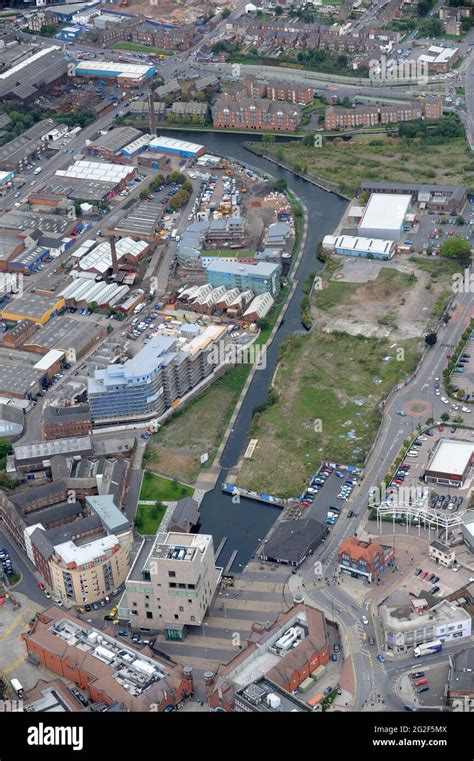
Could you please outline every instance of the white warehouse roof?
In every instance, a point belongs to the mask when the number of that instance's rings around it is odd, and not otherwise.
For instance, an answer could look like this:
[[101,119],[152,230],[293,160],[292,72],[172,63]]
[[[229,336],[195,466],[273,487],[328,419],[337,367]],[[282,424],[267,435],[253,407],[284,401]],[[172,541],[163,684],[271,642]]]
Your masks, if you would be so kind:
[[59,176],[74,179],[109,182],[117,184],[128,177],[134,170],[132,166],[117,164],[107,162],[79,160],[64,170],[57,170],[54,176]]
[[59,360],[63,357],[64,351],[52,349],[42,356],[42,358],[34,365],[34,369],[46,371]]
[[96,61],[91,61],[87,60],[77,64],[75,71],[76,75],[90,75],[95,74],[99,75],[110,73],[120,76],[139,79],[146,77],[154,66],[148,65],[133,64],[124,62]]
[[427,470],[431,472],[436,472],[462,476],[471,460],[474,450],[474,443],[467,442],[453,439],[442,439],[440,442],[432,459],[428,466]]
[[[82,258],[79,265],[82,271],[93,269],[103,275],[112,265],[111,247],[109,241],[104,241]],[[119,240],[116,244],[116,250],[118,262],[126,254],[139,257],[149,244],[144,241],[135,241],[128,236]]]
[[360,229],[369,229],[392,230],[401,228],[411,203],[412,199],[411,194],[395,194],[373,193],[370,197],[360,224]]
[[185,151],[195,153],[199,152],[203,147],[202,145],[163,136],[159,136],[150,141],[150,148],[154,150],[159,150],[162,148],[179,151]]
[[356,252],[366,252],[376,254],[383,254],[387,255],[391,254],[395,244],[393,240],[384,240],[380,239],[346,235],[336,236],[326,235],[323,239],[323,248],[352,250]]
[[54,45],[49,47],[42,49],[32,55],[28,56],[27,58],[8,70],[0,74],[0,81],[5,80],[11,76],[15,76],[26,66],[30,66],[33,62],[37,61],[52,51],[56,50],[60,50],[60,47]]

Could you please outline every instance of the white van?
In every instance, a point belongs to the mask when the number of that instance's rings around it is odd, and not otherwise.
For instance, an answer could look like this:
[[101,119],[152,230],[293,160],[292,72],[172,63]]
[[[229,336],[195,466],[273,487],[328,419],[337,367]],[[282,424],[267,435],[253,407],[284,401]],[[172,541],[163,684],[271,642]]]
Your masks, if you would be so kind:
[[34,171],[34,175],[38,175],[42,170],[42,168],[43,167],[40,166],[36,167]]
[[24,689],[18,679],[14,678],[13,678],[10,683],[12,688],[20,700],[23,696],[24,694]]

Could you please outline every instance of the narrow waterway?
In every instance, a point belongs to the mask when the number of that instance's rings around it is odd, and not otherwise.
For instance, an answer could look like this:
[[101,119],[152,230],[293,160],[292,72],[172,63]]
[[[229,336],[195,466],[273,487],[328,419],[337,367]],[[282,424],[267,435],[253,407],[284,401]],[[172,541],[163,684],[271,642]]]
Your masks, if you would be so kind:
[[291,333],[302,330],[300,319],[300,305],[302,297],[302,284],[309,274],[320,266],[315,255],[317,243],[336,227],[348,203],[335,195],[322,190],[302,179],[245,149],[244,142],[250,138],[243,135],[202,132],[174,131],[168,132],[169,136],[202,144],[210,150],[253,166],[261,171],[286,180],[289,188],[304,202],[308,210],[308,233],[303,257],[297,271],[292,274],[298,281],[298,286],[292,298],[283,321],[267,353],[266,368],[256,372],[221,458],[223,469],[220,479],[213,491],[207,493],[201,505],[201,533],[213,534],[216,549],[224,536],[228,538],[218,564],[225,566],[234,550],[239,551],[232,567],[232,572],[239,572],[253,555],[260,539],[264,537],[278,516],[279,509],[243,498],[239,504],[233,504],[231,498],[220,491],[220,483],[226,480],[227,470],[236,464],[248,441],[248,433],[254,407],[265,401],[270,383],[274,373],[281,343]]

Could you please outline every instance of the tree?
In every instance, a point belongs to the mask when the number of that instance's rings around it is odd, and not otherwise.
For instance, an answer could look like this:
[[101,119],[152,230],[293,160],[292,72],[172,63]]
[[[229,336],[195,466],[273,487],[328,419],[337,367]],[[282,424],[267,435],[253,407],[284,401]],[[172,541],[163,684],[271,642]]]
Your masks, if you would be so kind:
[[440,417],[443,422],[448,422],[449,420],[449,414],[445,412],[443,412]]
[[277,179],[275,183],[275,190],[280,193],[284,193],[287,189],[287,181],[283,179]]
[[231,9],[229,8],[224,8],[222,12],[222,18],[224,19],[229,17],[231,13]]
[[145,188],[141,190],[139,196],[141,201],[147,198],[149,193],[149,189],[147,188]]
[[453,237],[446,240],[442,243],[440,251],[441,256],[457,259],[461,266],[464,268],[468,267],[471,263],[471,246],[469,242],[462,238],[457,237]]
[[281,16],[283,12],[283,7],[279,5],[277,5],[274,10],[276,16]]

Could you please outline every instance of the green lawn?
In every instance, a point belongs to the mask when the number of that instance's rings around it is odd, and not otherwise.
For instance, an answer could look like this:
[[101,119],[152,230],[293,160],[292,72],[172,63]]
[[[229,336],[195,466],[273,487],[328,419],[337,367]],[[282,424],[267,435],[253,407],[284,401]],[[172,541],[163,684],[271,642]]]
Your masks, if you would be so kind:
[[146,501],[150,500],[157,501],[176,501],[188,496],[192,496],[193,492],[192,488],[178,482],[164,478],[148,471],[145,471],[143,479],[142,486],[140,493],[139,501]]
[[156,534],[166,511],[166,506],[160,505],[161,506],[145,505],[139,503],[137,508],[136,527],[139,533],[145,535],[152,535]]
[[164,50],[158,48],[150,47],[138,44],[126,42],[120,42],[113,45],[113,49],[126,50],[136,52],[140,52],[152,55],[158,55],[162,54],[168,56],[173,55],[173,52]]

